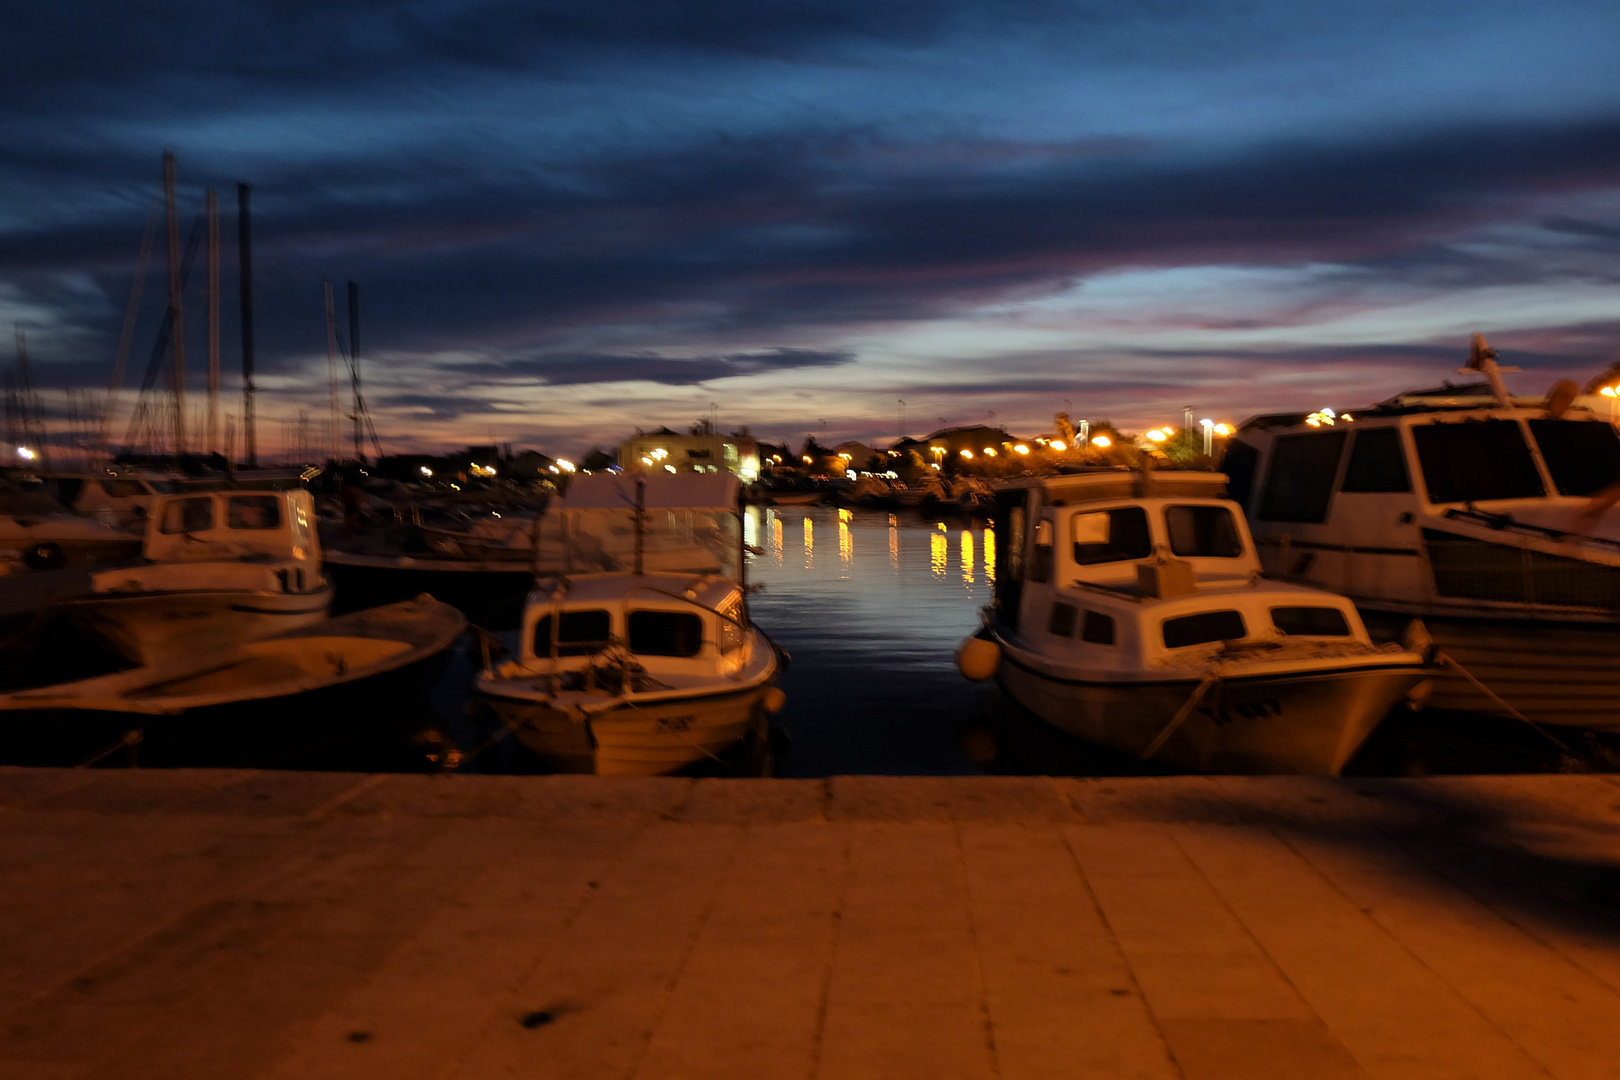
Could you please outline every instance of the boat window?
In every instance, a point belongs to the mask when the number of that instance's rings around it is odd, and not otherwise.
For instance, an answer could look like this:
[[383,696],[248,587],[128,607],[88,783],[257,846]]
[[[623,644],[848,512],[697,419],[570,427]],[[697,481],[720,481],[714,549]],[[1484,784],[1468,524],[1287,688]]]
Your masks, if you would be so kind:
[[1339,431],[1282,436],[1275,439],[1259,516],[1262,520],[1305,523],[1320,523],[1326,520],[1334,481],[1347,432]]
[[1199,613],[1165,620],[1162,628],[1163,640],[1166,648],[1178,648],[1219,641],[1243,638],[1247,633],[1242,614],[1234,610],[1224,610]]
[[1133,506],[1108,510],[1076,513],[1071,519],[1071,532],[1075,562],[1082,566],[1146,558],[1151,554],[1151,540],[1147,516],[1143,508]]
[[1271,608],[1273,625],[1284,634],[1312,636],[1350,636],[1351,631],[1344,613],[1337,608],[1314,606],[1288,606]]
[[1546,494],[1520,425],[1511,419],[1423,424],[1411,429],[1431,503],[1468,502],[1483,500],[1537,497]]
[[[562,611],[558,624],[558,656],[591,655],[610,643],[610,616],[607,610]],[[537,622],[534,635],[534,651],[537,656],[546,657],[551,656],[552,642],[552,617],[550,612]]]
[[235,530],[270,530],[279,528],[281,523],[279,500],[274,496],[233,496],[228,502],[228,527]]
[[160,528],[164,534],[188,533],[209,530],[213,524],[213,499],[205,496],[170,501],[165,505]]
[[1585,496],[1594,494],[1620,480],[1620,438],[1610,424],[1599,421],[1582,421],[1551,419],[1533,419],[1528,422],[1559,493],[1570,496]]
[[1230,510],[1222,506],[1181,505],[1166,507],[1165,520],[1173,555],[1185,557],[1212,557],[1235,558],[1243,555],[1243,546]]
[[1062,637],[1072,637],[1076,623],[1077,609],[1068,603],[1056,602],[1052,608],[1049,620],[1048,630],[1051,634]]
[[1369,493],[1403,493],[1412,491],[1398,427],[1358,429],[1354,434],[1349,460],[1340,490],[1346,492]]
[[136,482],[128,480],[108,479],[101,479],[99,483],[108,496],[115,498],[127,498],[145,494],[143,488]]
[[694,613],[647,610],[630,612],[627,621],[630,650],[635,654],[655,656],[686,657],[696,656],[701,650],[703,642],[703,626],[701,617]]
[[1218,470],[1228,475],[1228,495],[1241,506],[1247,507],[1252,493],[1254,477],[1260,455],[1255,448],[1239,441],[1230,441],[1227,446]]
[[1088,643],[1108,645],[1116,644],[1115,621],[1113,617],[1098,612],[1087,610],[1084,614],[1081,630],[1081,640]]

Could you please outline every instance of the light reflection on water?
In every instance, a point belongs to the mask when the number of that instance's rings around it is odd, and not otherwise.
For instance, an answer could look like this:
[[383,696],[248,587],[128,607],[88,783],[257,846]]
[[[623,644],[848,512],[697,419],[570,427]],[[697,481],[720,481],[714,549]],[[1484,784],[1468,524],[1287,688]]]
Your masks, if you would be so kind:
[[[777,720],[793,738],[792,750],[781,765],[785,775],[812,776],[857,772],[910,773],[977,773],[959,749],[959,731],[979,709],[984,689],[965,681],[955,669],[954,650],[979,624],[979,609],[989,602],[993,543],[986,543],[979,523],[964,526],[955,545],[943,524],[909,515],[825,507],[749,509],[750,516],[773,515],[773,536],[798,524],[806,540],[803,566],[762,557],[750,560],[750,580],[765,587],[749,601],[754,619],[794,660],[781,682],[789,702]],[[839,559],[814,562],[813,539],[816,525],[837,527]],[[984,543],[984,573],[977,572],[979,545]]]

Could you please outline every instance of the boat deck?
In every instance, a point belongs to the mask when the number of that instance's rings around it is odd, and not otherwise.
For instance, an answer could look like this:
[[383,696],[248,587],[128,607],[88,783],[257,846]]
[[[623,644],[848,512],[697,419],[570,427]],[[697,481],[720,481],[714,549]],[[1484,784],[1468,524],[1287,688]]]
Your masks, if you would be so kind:
[[1612,1034],[1620,1025],[1620,777],[1562,776],[1339,781],[1308,778],[872,778],[757,781],[0,768],[0,862],[6,883],[0,966],[0,1076],[7,1077],[853,1077],[1600,1077],[1620,1073]]

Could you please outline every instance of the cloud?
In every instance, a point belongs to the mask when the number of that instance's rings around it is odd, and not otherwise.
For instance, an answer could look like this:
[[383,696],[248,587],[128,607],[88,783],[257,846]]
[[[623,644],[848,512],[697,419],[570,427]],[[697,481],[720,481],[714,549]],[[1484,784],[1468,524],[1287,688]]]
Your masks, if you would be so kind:
[[466,370],[491,378],[523,377],[537,379],[551,385],[582,385],[625,382],[650,382],[670,386],[694,386],[723,379],[748,377],[797,369],[831,367],[854,362],[853,353],[790,348],[776,348],[756,352],[694,357],[669,357],[649,353],[620,355],[600,354],[553,355],[472,365]]

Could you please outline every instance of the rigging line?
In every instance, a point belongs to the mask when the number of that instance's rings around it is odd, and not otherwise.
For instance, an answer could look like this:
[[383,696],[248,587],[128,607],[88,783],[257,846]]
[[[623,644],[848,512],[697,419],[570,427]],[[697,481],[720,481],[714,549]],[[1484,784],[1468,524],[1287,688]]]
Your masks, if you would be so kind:
[[[172,311],[166,312],[153,349],[137,400],[137,415],[140,411],[139,407],[154,384],[161,369],[163,357],[168,348],[173,329]],[[184,291],[199,246],[205,232],[206,216],[199,213],[189,234],[181,269],[181,290]],[[124,442],[127,447],[133,445],[138,424],[136,416],[132,415]]]
[[103,410],[100,437],[103,452],[110,454],[111,448],[109,444],[111,427],[116,410],[146,278],[156,229],[157,211],[153,209],[149,211],[139,251],[135,275],[133,279],[124,322],[116,352],[113,371],[109,385],[108,397]]

